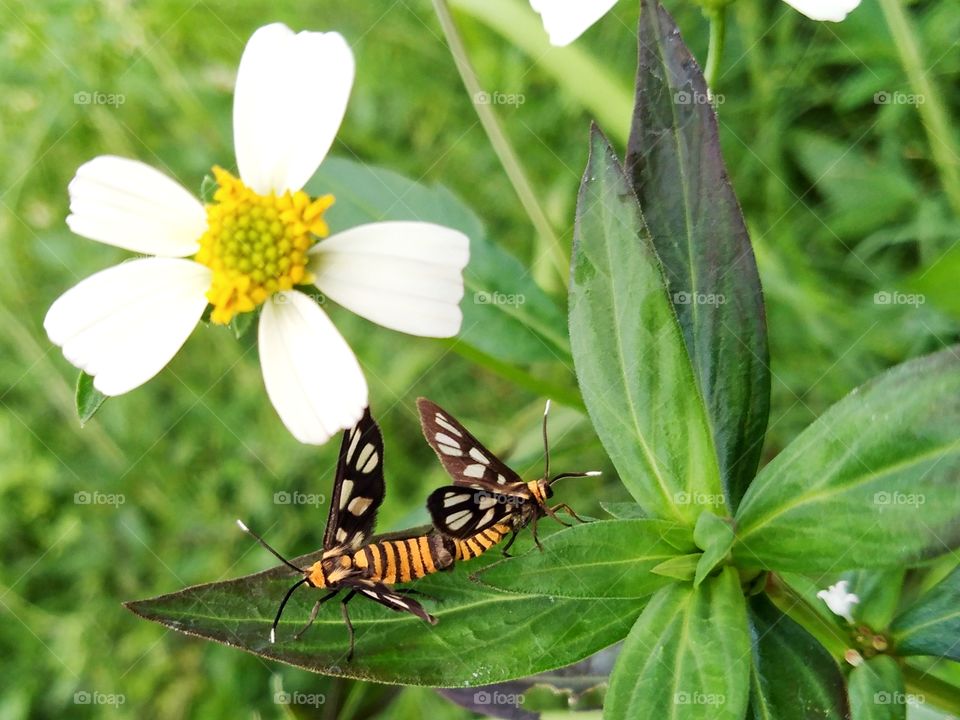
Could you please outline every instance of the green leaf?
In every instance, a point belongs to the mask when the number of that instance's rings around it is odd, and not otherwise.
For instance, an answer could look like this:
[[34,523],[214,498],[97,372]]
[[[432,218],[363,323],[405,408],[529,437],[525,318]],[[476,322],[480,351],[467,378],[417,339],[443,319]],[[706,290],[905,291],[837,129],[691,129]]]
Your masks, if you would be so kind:
[[461,307],[464,314],[463,326],[458,339],[497,359],[511,363],[554,362],[569,364],[570,354],[563,313],[556,303],[537,286],[528,269],[513,256],[487,239],[482,223],[473,212],[444,187],[419,184],[392,171],[339,158],[327,158],[305,188],[312,195],[333,194],[336,202],[325,215],[334,233],[369,222],[411,220],[437,223],[460,230],[469,237],[471,257],[464,274],[466,291]]
[[234,333],[236,339],[240,339],[244,337],[253,325],[253,321],[257,317],[257,313],[253,312],[245,312],[234,316],[230,322],[230,326]]
[[697,547],[704,551],[698,563],[694,582],[695,588],[728,557],[735,538],[734,532],[729,522],[706,510],[698,518],[694,531],[694,541]]
[[648,604],[627,637],[612,675],[606,700],[604,717],[608,720],[646,718],[682,718],[686,720],[743,720],[748,700],[750,663],[750,642],[746,618],[746,608],[736,572],[728,567],[720,576],[709,579],[697,589],[689,585],[673,584],[658,591]]
[[[303,587],[294,594],[284,613],[275,645],[268,641],[269,628],[283,595],[298,577],[284,566],[233,580],[195,586],[159,597],[127,603],[132,612],[177,631],[222,643],[267,658],[324,674],[388,683],[440,687],[463,687],[497,683],[561,667],[581,660],[624,637],[641,609],[635,601],[606,600],[601,602],[498,592],[469,581],[468,574],[496,558],[484,556],[448,572],[425,578],[414,584],[428,610],[439,619],[433,627],[411,615],[391,611],[361,596],[350,602],[350,616],[356,631],[356,656],[347,663],[348,635],[336,599],[322,607],[315,623],[298,642],[291,637],[303,625],[320,593]],[[319,551],[292,561],[302,567],[319,560]]]
[[634,196],[613,151],[601,132],[592,128],[590,157],[578,198],[570,296],[570,336],[580,388],[595,429],[627,489],[644,509],[656,516],[693,525],[704,507],[724,506],[716,456],[705,410],[673,307],[668,298],[661,269]]
[[852,720],[905,720],[907,716],[906,696],[904,678],[896,661],[889,656],[879,655],[854,668],[850,675],[848,683]]
[[81,426],[85,425],[99,410],[108,397],[94,387],[94,377],[80,370],[76,383],[75,400],[76,410]]
[[543,552],[533,549],[522,555],[497,562],[476,575],[480,581],[496,588],[513,592],[545,594],[556,597],[591,598],[646,598],[671,581],[661,575],[651,574],[650,569],[678,554],[675,545],[687,543],[692,551],[689,528],[658,520],[607,520],[578,525],[553,534],[543,540]]
[[924,655],[944,657],[960,661],[960,568],[959,567],[924,595],[910,608],[894,620],[891,627],[892,637],[898,655]]
[[708,91],[700,68],[683,42],[675,22],[656,0],[642,1],[639,28],[639,61],[632,129],[625,163],[663,269],[670,293],[706,406],[728,500],[735,508],[757,471],[769,413],[770,379],[765,313],[758,270],[745,224],[722,157],[716,115],[708,99]]
[[837,664],[827,651],[802,627],[775,607],[765,595],[757,595],[750,599],[749,612],[753,659],[751,674],[751,693],[749,717],[753,720],[808,720],[812,718],[850,718],[843,677]]
[[556,48],[550,44],[539,17],[533,13],[525,0],[451,0],[452,6],[471,15],[497,32],[528,55],[541,68],[555,80],[566,93],[577,101],[621,142],[626,140],[629,129],[629,120],[632,103],[629,88],[624,86],[610,68],[590,55],[580,43]]
[[634,502],[609,502],[600,500],[600,507],[616,519],[647,519],[649,516],[640,505]]
[[828,410],[762,470],[744,498],[737,514],[738,539],[733,548],[735,562],[741,566],[810,573],[838,572],[846,569],[894,567],[915,564],[960,544],[960,485],[957,481],[960,462],[960,358],[956,347],[894,367],[855,391]]
[[904,583],[905,570],[901,567],[887,570],[864,570],[845,573],[842,579],[848,579],[850,586],[850,591],[860,597],[860,602],[853,607],[852,612],[854,619],[876,631],[884,631],[890,624],[896,613]]
[[690,582],[694,580],[698,566],[702,557],[702,553],[691,553],[673,557],[660,563],[651,569],[652,574],[653,573],[685,582]]

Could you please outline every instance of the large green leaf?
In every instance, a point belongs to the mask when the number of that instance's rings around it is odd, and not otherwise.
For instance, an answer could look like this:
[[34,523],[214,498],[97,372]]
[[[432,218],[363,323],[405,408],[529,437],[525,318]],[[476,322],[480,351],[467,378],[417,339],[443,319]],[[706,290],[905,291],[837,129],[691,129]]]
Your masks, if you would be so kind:
[[327,158],[306,187],[312,195],[332,193],[337,200],[326,216],[334,232],[365,223],[393,220],[415,220],[438,223],[461,230],[470,238],[471,258],[464,275],[466,292],[462,305],[464,320],[459,339],[502,361],[525,364],[540,361],[569,363],[570,356],[562,309],[536,285],[528,270],[516,258],[487,239],[482,223],[470,209],[443,187],[422,185],[391,171],[339,158]]
[[749,609],[753,656],[751,675],[751,693],[749,717],[753,720],[808,720],[812,718],[837,719],[850,717],[843,677],[837,664],[825,649],[804,629],[774,606],[765,595],[751,597]]
[[727,567],[720,576],[708,578],[699,588],[677,583],[661,589],[651,600],[627,637],[611,678],[605,706],[605,718],[611,720],[645,718],[682,718],[686,720],[743,720],[748,700],[750,663],[750,647],[745,604],[736,572]]
[[596,127],[591,132],[591,153],[578,198],[570,297],[570,335],[579,384],[595,429],[626,487],[644,508],[660,518],[681,521],[692,526],[703,507],[724,506],[716,455],[704,407],[673,307],[668,297],[661,269],[634,195],[612,148]]
[[910,608],[893,621],[891,631],[897,653],[901,655],[924,655],[945,657],[960,661],[960,567],[924,595]]
[[893,567],[918,562],[960,544],[960,432],[960,356],[956,347],[895,367],[855,391],[828,410],[764,468],[746,494],[737,514],[738,538],[733,550],[738,565],[788,571],[826,573],[857,568]]
[[905,720],[907,715],[906,696],[904,678],[896,661],[891,656],[879,655],[865,662],[851,672],[848,682],[852,720]]
[[[276,645],[268,641],[269,628],[282,596],[298,577],[284,566],[233,580],[195,586],[167,595],[126,604],[134,613],[178,631],[226,644],[260,656],[330,675],[389,683],[443,687],[461,687],[501,682],[553,669],[579,661],[622,638],[642,608],[634,601],[608,600],[603,602],[545,597],[531,594],[504,594],[469,581],[468,574],[495,559],[495,553],[458,566],[452,571],[420,580],[414,588],[428,595],[422,602],[439,621],[432,627],[411,615],[389,610],[361,596],[350,601],[350,616],[356,631],[356,651],[352,661],[347,662],[348,637],[337,600],[331,600],[321,611],[314,625],[298,642],[291,637],[304,623],[321,592],[304,588],[295,593],[283,614]],[[320,551],[294,560],[301,568],[318,560]]]
[[651,569],[671,557],[694,550],[690,529],[667,521],[639,519],[600,521],[575,526],[554,534],[543,540],[543,553],[534,548],[523,555],[498,562],[484,569],[477,577],[484,583],[500,589],[523,593],[541,593],[557,597],[590,598],[645,598],[672,581],[668,578],[650,573]]
[[764,306],[757,267],[746,227],[721,154],[717,121],[700,68],[683,42],[675,22],[656,0],[643,0],[639,26],[639,58],[632,132],[628,146],[626,166],[659,257],[707,408],[725,488],[734,508],[756,473],[769,413],[770,377]]

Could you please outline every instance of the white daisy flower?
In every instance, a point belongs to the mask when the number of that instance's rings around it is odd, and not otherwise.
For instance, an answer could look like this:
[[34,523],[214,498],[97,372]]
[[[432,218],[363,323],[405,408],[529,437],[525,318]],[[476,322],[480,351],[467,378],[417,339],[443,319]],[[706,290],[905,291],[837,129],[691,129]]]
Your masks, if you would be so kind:
[[359,420],[367,403],[367,386],[356,357],[319,305],[295,286],[313,283],[328,297],[369,320],[398,331],[429,337],[453,337],[461,326],[462,271],[468,261],[468,238],[456,230],[425,222],[382,222],[356,227],[329,237],[323,213],[335,201],[331,195],[311,199],[302,189],[327,154],[343,118],[355,71],[351,50],[339,33],[295,32],[279,23],[257,29],[247,44],[239,66],[234,99],[234,139],[239,178],[216,166],[213,171],[219,186],[207,207],[167,175],[139,161],[101,155],[80,167],[70,185],[69,228],[79,235],[151,257],[132,260],[88,277],[56,300],[45,317],[45,330],[71,363],[94,377],[94,387],[109,397],[125,393],[148,381],[168,363],[188,338],[209,303],[213,323],[226,324],[236,315],[263,307],[259,322],[259,349],[266,390],[283,423],[300,442],[318,444]]
[[842,580],[826,589],[819,591],[816,596],[825,602],[829,609],[835,614],[846,619],[851,624],[855,622],[852,616],[853,607],[860,602],[859,597],[855,594],[849,592],[849,582],[846,580]]
[[[530,4],[534,11],[540,14],[543,24],[553,46],[565,46],[574,41],[611,9],[616,4],[616,0],[530,0]],[[792,7],[812,19],[838,22],[844,20],[847,14],[859,5],[860,0],[784,0]]]

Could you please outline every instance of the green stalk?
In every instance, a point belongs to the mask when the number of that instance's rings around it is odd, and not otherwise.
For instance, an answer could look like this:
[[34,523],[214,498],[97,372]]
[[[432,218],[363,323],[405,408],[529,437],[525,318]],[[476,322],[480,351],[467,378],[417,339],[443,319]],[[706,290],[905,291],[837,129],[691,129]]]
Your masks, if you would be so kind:
[[555,232],[534,192],[531,184],[519,159],[491,105],[486,102],[478,102],[485,94],[480,85],[475,71],[467,55],[464,44],[445,0],[433,0],[433,5],[462,81],[471,99],[474,108],[493,148],[517,195],[537,233],[543,251],[547,253],[559,277],[561,286],[565,286],[569,273],[569,258],[559,238]]
[[960,690],[951,684],[937,678],[907,664],[903,664],[901,668],[905,681],[907,693],[924,697],[924,702],[946,711],[952,716],[960,716]]
[[902,0],[878,0],[914,94],[920,100],[916,106],[926,133],[931,149],[932,158],[938,170],[942,185],[954,212],[960,216],[960,156],[940,92],[929,76],[919,49],[914,28],[904,9]]
[[714,90],[719,80],[720,67],[725,43],[726,19],[726,6],[704,10],[710,24],[708,52],[704,74],[708,89]]

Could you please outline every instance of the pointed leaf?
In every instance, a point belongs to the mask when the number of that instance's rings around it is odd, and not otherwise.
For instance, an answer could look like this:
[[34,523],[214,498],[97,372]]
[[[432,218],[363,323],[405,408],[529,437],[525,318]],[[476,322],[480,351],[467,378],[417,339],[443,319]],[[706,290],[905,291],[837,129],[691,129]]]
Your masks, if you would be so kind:
[[689,528],[658,520],[611,520],[578,525],[553,534],[542,541],[543,552],[534,548],[523,555],[503,560],[487,567],[475,575],[481,582],[496,588],[513,592],[545,594],[556,597],[591,598],[645,598],[672,581],[661,575],[651,574],[650,569],[679,553],[674,545],[686,542],[692,552]]
[[720,576],[709,579],[696,589],[689,585],[674,584],[660,590],[650,601],[628,635],[612,675],[605,705],[606,720],[645,718],[682,718],[686,720],[742,720],[746,709],[749,689],[750,647],[745,604],[736,572],[727,567]]
[[80,370],[76,384],[75,399],[76,411],[82,427],[96,414],[108,397],[94,387],[94,377]]
[[735,508],[756,473],[769,413],[770,378],[765,315],[758,271],[746,227],[721,154],[717,121],[700,68],[683,42],[675,22],[656,0],[643,0],[639,28],[639,61],[633,122],[626,165],[659,256],[707,408],[728,500]]
[[828,410],[760,472],[737,512],[737,540],[732,553],[740,566],[813,573],[838,572],[847,569],[893,567],[914,564],[960,545],[960,481],[960,356],[956,347],[894,367],[855,391]]
[[[356,634],[356,656],[347,663],[348,635],[336,599],[323,606],[313,626],[297,641],[291,636],[303,626],[320,592],[303,587],[293,595],[284,612],[276,644],[269,643],[269,629],[282,596],[299,577],[284,566],[233,580],[195,586],[160,597],[127,603],[127,607],[140,616],[181,632],[236,647],[253,654],[324,674],[389,683],[443,687],[462,687],[502,682],[557,668],[581,660],[624,637],[641,608],[633,601],[607,600],[601,602],[501,593],[470,582],[467,574],[496,559],[491,556],[464,563],[448,573],[427,577],[415,583],[415,589],[426,594],[422,603],[439,621],[434,627],[409,614],[393,612],[360,596],[348,605]],[[312,564],[323,553],[317,552],[292,561],[302,567]]]
[[735,537],[733,529],[729,522],[708,511],[704,511],[698,519],[694,532],[694,540],[697,546],[704,551],[698,563],[694,580],[695,587],[699,586],[707,576],[717,568],[728,556]]
[[617,519],[645,519],[650,516],[645,512],[641,506],[634,502],[614,502],[600,501],[600,506],[608,513]]
[[904,678],[896,661],[891,656],[879,655],[854,668],[850,675],[848,682],[852,720],[905,720],[907,716],[906,696]]
[[579,384],[596,431],[627,489],[651,515],[693,525],[703,507],[724,506],[716,457],[704,407],[677,320],[667,294],[661,269],[635,198],[608,142],[595,127],[591,134],[591,153],[578,198],[570,296],[570,335]]
[[960,661],[960,567],[925,594],[909,609],[894,620],[891,627],[892,636],[897,653],[901,655],[924,655],[944,657]]
[[823,646],[801,626],[785,615],[764,595],[756,595],[750,599],[749,610],[753,660],[751,675],[751,693],[749,718],[753,720],[808,720],[812,718],[850,718],[843,677],[837,664]]

